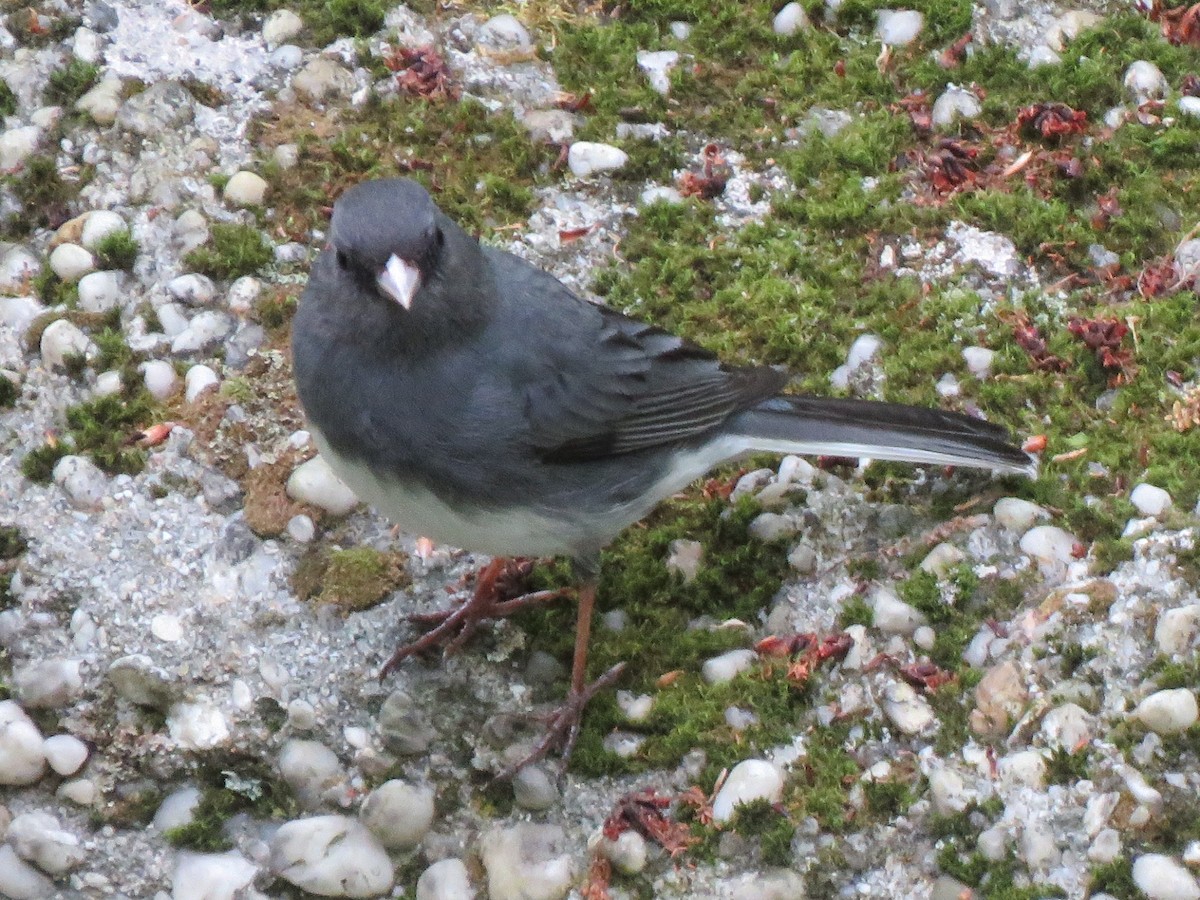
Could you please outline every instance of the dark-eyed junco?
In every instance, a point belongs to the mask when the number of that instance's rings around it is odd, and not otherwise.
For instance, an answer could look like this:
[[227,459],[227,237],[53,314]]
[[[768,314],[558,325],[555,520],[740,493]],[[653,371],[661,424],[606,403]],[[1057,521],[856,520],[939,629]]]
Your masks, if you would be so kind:
[[[693,343],[577,297],[559,281],[509,253],[481,245],[445,216],[422,187],[409,179],[367,181],[347,190],[334,205],[330,242],[313,269],[292,327],[297,388],[319,451],[356,493],[404,529],[458,547],[500,556],[571,556],[582,580],[571,694],[539,752],[558,739],[573,740],[580,712],[598,685],[585,685],[586,654],[599,553],[618,533],[716,465],[755,451],[846,456],[1029,472],[1032,461],[995,425],[960,414],[886,403],[780,394],[789,376],[771,367],[729,367]],[[408,654],[449,636],[451,629],[497,611],[486,590],[423,640],[396,652],[389,669]]]

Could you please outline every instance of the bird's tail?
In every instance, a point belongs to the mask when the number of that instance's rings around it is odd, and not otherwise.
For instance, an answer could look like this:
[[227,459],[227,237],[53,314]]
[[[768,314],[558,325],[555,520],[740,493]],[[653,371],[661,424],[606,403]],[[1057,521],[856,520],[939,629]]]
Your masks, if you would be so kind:
[[1037,463],[1026,453],[1014,445],[1003,427],[957,413],[879,402],[779,394],[730,419],[726,429],[745,441],[748,450],[782,453],[855,457],[941,465],[967,466],[1035,475]]

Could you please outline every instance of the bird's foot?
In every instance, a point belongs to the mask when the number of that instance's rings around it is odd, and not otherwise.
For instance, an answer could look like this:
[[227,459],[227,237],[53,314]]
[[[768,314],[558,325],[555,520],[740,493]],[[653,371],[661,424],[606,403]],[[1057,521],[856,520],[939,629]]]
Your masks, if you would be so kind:
[[579,735],[583,711],[596,694],[612,686],[621,675],[626,666],[624,661],[613,666],[597,679],[580,690],[572,690],[562,705],[549,715],[545,734],[530,753],[495,776],[497,782],[510,780],[523,768],[542,759],[551,751],[557,747],[561,748],[561,754],[564,766],[568,762]]
[[405,658],[441,647],[446,654],[456,653],[475,632],[481,622],[508,617],[527,608],[570,594],[570,589],[546,590],[511,596],[532,565],[527,561],[495,558],[479,573],[472,596],[458,606],[440,612],[413,614],[408,620],[430,627],[420,638],[397,648],[380,673],[380,680],[395,670]]

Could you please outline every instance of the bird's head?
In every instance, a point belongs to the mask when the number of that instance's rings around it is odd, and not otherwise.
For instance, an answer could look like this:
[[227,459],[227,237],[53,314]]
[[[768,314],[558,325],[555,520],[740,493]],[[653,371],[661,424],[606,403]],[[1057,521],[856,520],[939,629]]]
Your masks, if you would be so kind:
[[376,287],[382,296],[396,302],[405,310],[411,310],[414,298],[433,273],[445,242],[439,211],[423,187],[409,179],[385,179],[361,183],[346,190],[335,203],[331,224],[331,243],[339,268]]

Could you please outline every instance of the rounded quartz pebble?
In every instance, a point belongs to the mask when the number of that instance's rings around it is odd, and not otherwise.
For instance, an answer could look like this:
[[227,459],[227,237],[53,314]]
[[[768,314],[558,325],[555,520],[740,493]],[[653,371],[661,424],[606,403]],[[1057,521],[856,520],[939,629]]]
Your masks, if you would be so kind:
[[883,44],[893,46],[906,46],[916,40],[924,25],[924,17],[922,13],[913,10],[899,9],[897,10],[880,10],[876,13],[877,19],[875,35]]
[[346,515],[358,505],[358,499],[351,489],[337,476],[322,457],[318,455],[297,467],[288,479],[286,490],[289,497],[299,502],[311,504],[336,516]]
[[290,701],[287,707],[287,717],[288,725],[294,729],[304,731],[310,730],[316,725],[316,712],[313,706],[309,701],[297,698]]
[[1158,691],[1144,698],[1135,709],[1134,716],[1153,732],[1160,735],[1174,734],[1185,731],[1195,724],[1200,717],[1200,713],[1194,693],[1185,687]]
[[249,888],[258,873],[258,868],[236,851],[220,853],[199,853],[183,851],[177,854],[172,878],[173,884],[172,900],[204,900],[247,896],[245,889]]
[[773,31],[779,36],[789,36],[809,26],[809,22],[806,12],[801,4],[793,1],[785,5],[775,16],[772,25]]
[[628,155],[623,150],[611,145],[600,143],[580,141],[571,145],[568,154],[568,166],[574,175],[584,177],[598,173],[621,169],[628,161]]
[[248,314],[252,311],[263,290],[262,281],[252,276],[242,276],[234,281],[230,286],[226,296],[226,300],[229,310],[240,316]]
[[220,381],[219,376],[211,367],[202,364],[190,367],[185,375],[185,398],[188,403],[193,403],[206,391],[219,385]]
[[36,900],[57,895],[57,889],[53,882],[34,867],[20,858],[12,846],[3,843],[0,847],[0,894],[6,897],[24,900]]
[[977,96],[969,90],[951,84],[935,101],[931,110],[931,118],[934,128],[941,128],[952,124],[959,119],[975,119],[982,113],[982,106]]
[[1146,60],[1137,60],[1127,68],[1123,80],[1126,90],[1133,101],[1139,105],[1151,100],[1157,100],[1165,98],[1170,89],[1166,78],[1157,65]]
[[781,801],[784,783],[782,775],[777,767],[771,763],[761,759],[748,759],[737,764],[731,771],[713,801],[712,814],[715,822],[722,823],[730,821],[739,805],[759,800],[775,803]]
[[178,384],[178,377],[172,364],[162,360],[149,360],[142,365],[143,382],[148,392],[157,400],[165,400],[175,392]]
[[291,739],[286,742],[280,752],[278,765],[281,776],[293,790],[301,804],[311,808],[319,805],[329,793],[338,791],[345,782],[345,772],[335,752],[318,741]]
[[83,224],[79,242],[86,249],[94,251],[103,240],[111,235],[126,230],[126,225],[120,214],[107,210],[95,210],[88,214]]
[[314,539],[316,530],[314,521],[306,514],[298,514],[290,519],[287,524],[287,531],[290,537],[299,543],[309,543]]
[[918,627],[928,624],[926,616],[914,607],[900,600],[894,592],[888,588],[881,587],[872,594],[873,626],[886,634],[912,635]]
[[948,542],[944,542],[933,547],[920,564],[920,570],[941,577],[947,576],[950,570],[965,559],[965,554],[960,548]]
[[649,717],[654,705],[653,695],[643,694],[634,695],[631,691],[621,690],[616,692],[616,704],[628,721],[633,722],[643,721]]
[[432,826],[435,813],[434,792],[431,787],[414,785],[399,779],[393,779],[381,784],[368,795],[359,812],[360,819],[387,849],[394,850],[408,850],[419,844]]
[[66,319],[58,319],[47,326],[42,333],[39,346],[44,366],[51,368],[63,368],[68,358],[80,356],[90,359],[98,352],[96,347],[81,329]]
[[1077,538],[1072,534],[1056,526],[1044,525],[1033,527],[1022,536],[1019,545],[1022,551],[1037,561],[1044,574],[1048,574],[1061,569],[1075,559],[1076,548],[1080,546]]
[[174,791],[165,797],[156,810],[152,821],[153,827],[162,832],[188,825],[194,820],[194,815],[202,796],[200,790],[193,786],[186,786]]
[[1041,507],[1034,503],[1020,498],[1010,497],[998,499],[993,508],[993,515],[997,524],[1009,531],[1022,534],[1030,529],[1037,520],[1049,518],[1049,513]]
[[212,280],[206,276],[196,273],[189,273],[177,277],[168,282],[166,288],[169,295],[175,300],[190,306],[205,306],[212,302],[216,294],[216,289]]
[[757,659],[757,655],[753,649],[744,648],[731,650],[705,661],[702,667],[702,677],[710,684],[720,684],[728,682],[742,672],[750,668]]
[[446,858],[438,861],[429,866],[419,877],[416,886],[416,900],[474,900],[475,893],[471,886],[468,871],[463,861],[457,858]]
[[995,355],[994,351],[984,347],[973,346],[962,349],[962,355],[969,372],[976,377],[981,379],[986,377],[990,374]]
[[240,207],[259,206],[263,203],[269,184],[260,176],[252,172],[243,170],[234,174],[225,185],[223,196],[227,202]]
[[0,701],[0,785],[28,785],[37,782],[44,774],[46,765],[43,737],[34,723],[15,700]]
[[514,15],[502,13],[487,20],[480,28],[476,37],[478,43],[494,50],[511,51],[527,50],[533,45],[527,29]]
[[635,875],[646,867],[648,853],[646,842],[639,832],[632,830],[621,831],[616,839],[601,838],[599,849],[618,871],[626,875]]
[[1154,638],[1160,652],[1168,655],[1183,652],[1190,644],[1200,626],[1200,604],[1189,604],[1184,606],[1166,610],[1160,613],[1155,627]]
[[227,337],[233,330],[234,323],[227,314],[213,310],[206,310],[196,315],[184,330],[175,336],[172,342],[172,353],[191,353],[207,347]]
[[487,832],[480,838],[480,853],[487,875],[489,900],[526,900],[533,897],[555,900],[566,897],[576,876],[572,855],[564,828],[555,825],[519,824],[511,827],[498,826]]
[[72,284],[77,282],[85,275],[95,269],[95,259],[89,251],[76,244],[64,243],[55,248],[51,253],[49,259],[50,268],[57,277],[65,283]]
[[534,764],[521,767],[512,780],[515,803],[520,807],[532,811],[540,811],[548,809],[557,803],[560,795],[556,784],[543,767]]
[[903,734],[912,735],[919,734],[935,722],[936,716],[931,706],[913,687],[905,682],[892,682],[885,688],[882,707],[886,716]]
[[340,815],[325,815],[286,822],[276,830],[270,841],[270,867],[275,874],[303,890],[323,896],[374,897],[390,891],[393,883],[393,866],[386,851],[368,829],[355,819]]
[[53,481],[61,488],[72,505],[78,509],[89,510],[98,508],[107,492],[108,478],[88,457],[69,455],[63,457],[56,463],[52,472]]
[[6,839],[14,848],[19,856],[51,875],[61,875],[74,869],[83,861],[85,854],[80,838],[61,824],[57,818],[49,813],[40,811],[29,811],[14,817],[8,828]]
[[72,735],[61,734],[48,737],[43,744],[43,752],[46,760],[53,771],[64,777],[73,775],[82,767],[88,756],[88,748],[85,743]]
[[1140,483],[1134,487],[1130,495],[1130,501],[1133,505],[1143,516],[1154,517],[1160,516],[1172,507],[1172,496],[1163,489],[1147,483]]
[[89,807],[94,804],[99,793],[95,782],[87,778],[79,778],[71,780],[64,781],[55,792],[58,797],[65,799],[81,807]]
[[268,48],[272,50],[296,37],[304,28],[303,21],[299,15],[289,9],[277,9],[268,16],[262,27],[262,37]]
[[106,312],[117,307],[120,299],[120,282],[119,273],[112,271],[98,271],[88,273],[81,278],[78,285],[78,307],[86,312],[99,313]]
[[1200,885],[1192,874],[1182,865],[1173,858],[1162,854],[1144,854],[1135,860],[1132,867],[1132,879],[1137,888],[1150,900],[1200,900]]

